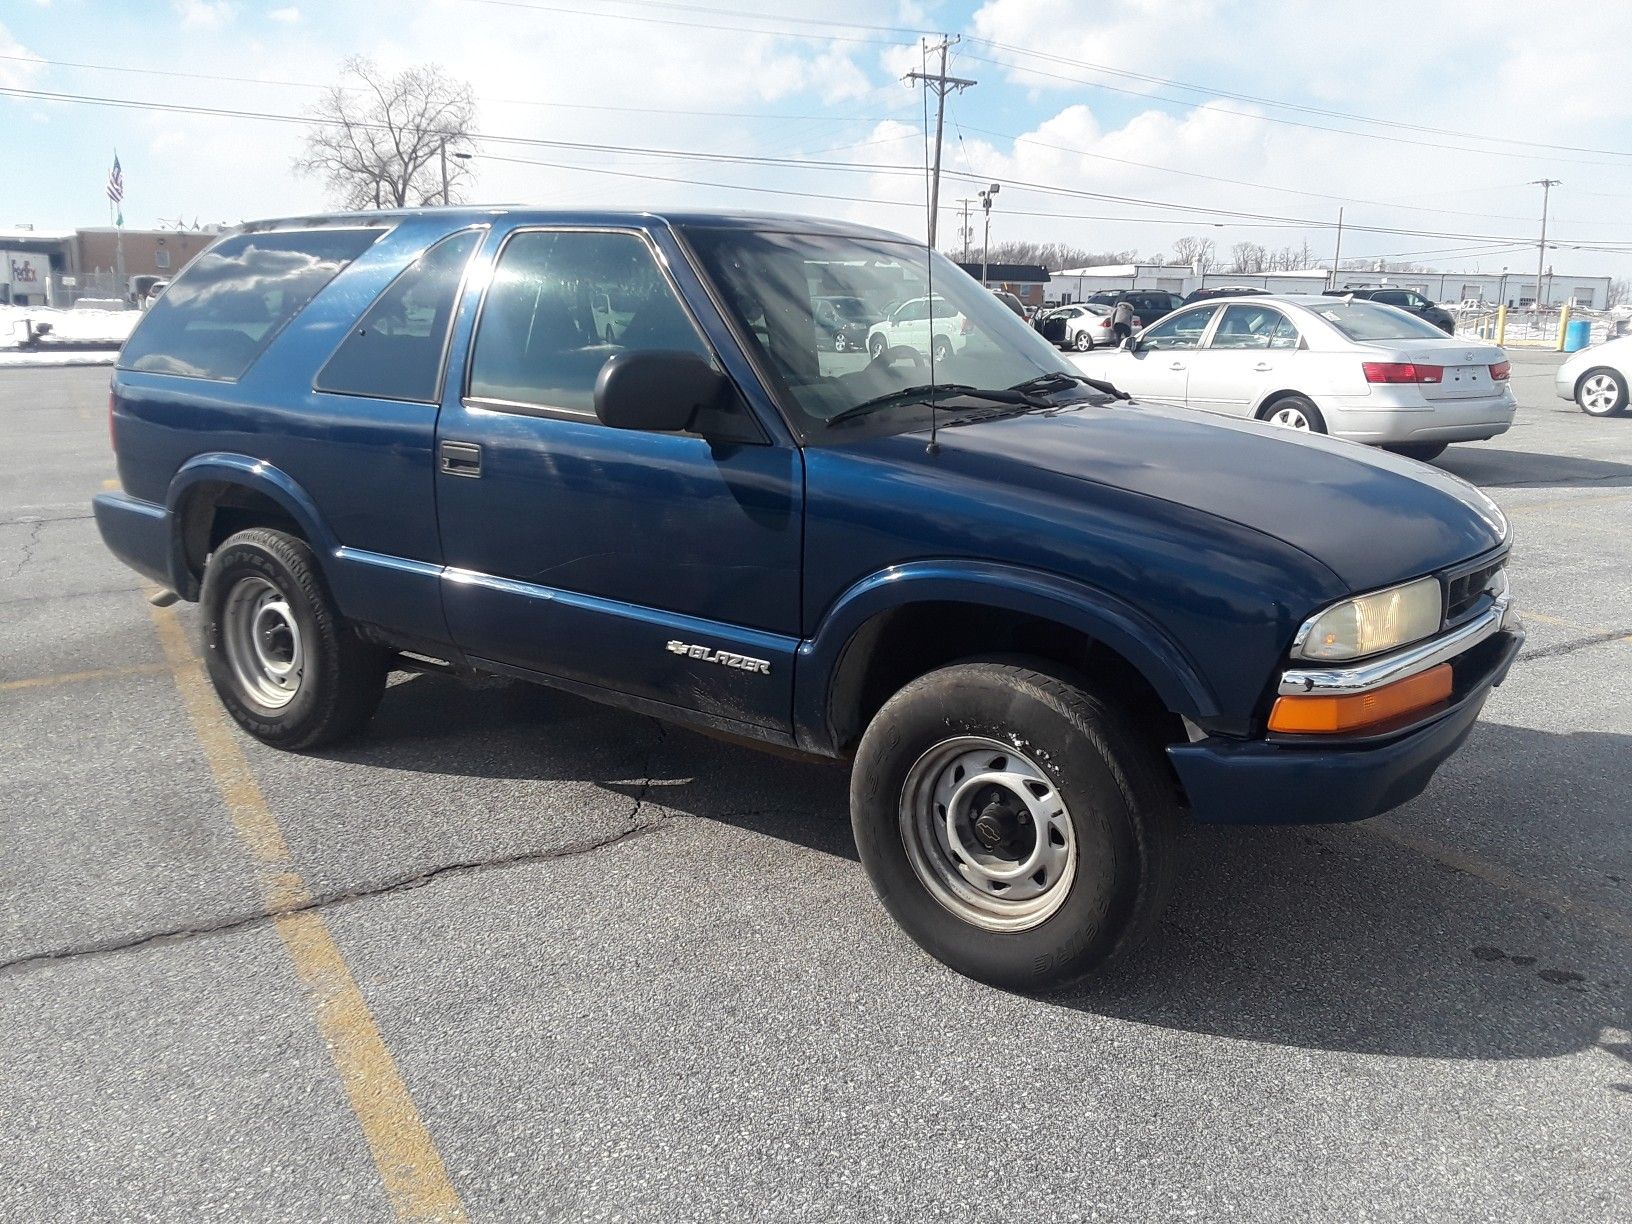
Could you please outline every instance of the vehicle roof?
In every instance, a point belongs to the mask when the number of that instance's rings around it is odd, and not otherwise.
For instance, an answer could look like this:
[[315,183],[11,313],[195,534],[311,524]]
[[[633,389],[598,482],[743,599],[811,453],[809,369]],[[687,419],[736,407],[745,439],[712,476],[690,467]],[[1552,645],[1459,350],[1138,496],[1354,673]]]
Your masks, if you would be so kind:
[[443,218],[451,227],[503,220],[527,223],[632,226],[664,225],[755,230],[869,238],[920,243],[893,232],[848,221],[797,214],[745,210],[641,209],[567,209],[512,204],[488,206],[462,206],[319,213],[256,220],[244,223],[231,232],[261,232],[334,226],[389,226],[412,218],[433,217]]

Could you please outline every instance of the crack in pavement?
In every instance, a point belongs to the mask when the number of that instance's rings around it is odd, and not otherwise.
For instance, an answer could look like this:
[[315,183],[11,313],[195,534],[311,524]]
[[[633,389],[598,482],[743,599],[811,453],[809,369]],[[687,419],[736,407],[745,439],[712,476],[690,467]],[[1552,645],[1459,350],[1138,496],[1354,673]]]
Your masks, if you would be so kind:
[[[604,837],[582,840],[544,850],[526,851],[494,859],[450,863],[368,886],[317,896],[302,904],[243,913],[204,925],[148,932],[107,941],[29,954],[0,964],[0,974],[36,965],[104,955],[164,942],[178,942],[197,937],[233,932],[288,915],[316,910],[323,911],[374,898],[419,888],[444,878],[510,869],[595,853],[634,838],[669,827],[666,821],[637,822]],[[639,813],[641,798],[630,818]]]
[[18,578],[33,559],[34,553],[39,544],[46,520],[37,518],[29,523],[31,529],[27,538],[23,543],[18,561],[8,574],[8,578],[13,579]]
[[1632,633],[1623,629],[1605,632],[1534,650],[1521,652],[1518,661],[1528,661],[1560,657],[1593,646],[1618,641],[1632,641]]

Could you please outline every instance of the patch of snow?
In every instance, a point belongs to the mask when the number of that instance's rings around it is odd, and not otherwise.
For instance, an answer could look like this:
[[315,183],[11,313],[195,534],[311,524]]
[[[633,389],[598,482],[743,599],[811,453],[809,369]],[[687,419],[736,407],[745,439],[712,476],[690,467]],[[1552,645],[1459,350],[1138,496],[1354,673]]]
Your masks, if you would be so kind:
[[0,369],[42,366],[88,366],[101,365],[112,366],[118,357],[118,350],[113,348],[94,350],[81,349],[77,350],[22,350],[0,347]]
[[25,319],[37,324],[50,324],[51,330],[47,345],[51,339],[81,342],[105,342],[114,347],[123,344],[143,314],[135,310],[112,311],[89,309],[64,310],[45,307],[24,307],[0,304],[0,350],[16,347],[21,333],[20,325]]

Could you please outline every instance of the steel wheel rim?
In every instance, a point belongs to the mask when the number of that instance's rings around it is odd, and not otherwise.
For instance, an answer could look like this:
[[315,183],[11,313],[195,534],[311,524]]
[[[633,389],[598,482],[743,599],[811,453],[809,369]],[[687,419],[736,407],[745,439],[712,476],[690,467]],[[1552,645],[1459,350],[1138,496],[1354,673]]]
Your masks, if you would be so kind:
[[266,709],[282,709],[298,695],[304,677],[304,644],[294,612],[282,592],[268,580],[252,576],[239,579],[228,594],[222,613],[222,639],[226,660],[239,691]]
[[[900,833],[907,858],[920,882],[939,904],[969,924],[1000,933],[1033,929],[1055,914],[1071,892],[1078,864],[1077,838],[1067,807],[1053,780],[1025,753],[986,737],[960,736],[935,744],[912,766],[903,785],[899,814]],[[994,831],[1011,835],[993,842]]]
[[1620,389],[1618,382],[1611,376],[1606,374],[1597,374],[1586,379],[1582,385],[1581,404],[1590,411],[1607,411],[1613,408],[1619,397]]
[[1310,431],[1310,424],[1308,418],[1300,409],[1288,406],[1277,410],[1269,417],[1270,423],[1280,427],[1303,431]]

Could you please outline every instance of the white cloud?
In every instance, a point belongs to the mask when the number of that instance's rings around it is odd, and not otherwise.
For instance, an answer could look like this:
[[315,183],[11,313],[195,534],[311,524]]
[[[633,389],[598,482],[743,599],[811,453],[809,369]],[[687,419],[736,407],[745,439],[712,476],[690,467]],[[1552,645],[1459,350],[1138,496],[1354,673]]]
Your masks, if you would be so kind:
[[205,29],[218,29],[229,23],[235,17],[236,6],[228,0],[173,0],[173,6],[179,17],[184,28]]
[[0,55],[8,58],[0,58],[0,87],[17,88],[28,88],[37,80],[44,70],[43,61],[13,36],[4,26],[0,24]]
[[267,14],[268,19],[274,22],[289,24],[299,23],[302,19],[301,9],[294,6],[288,6],[271,10]]

